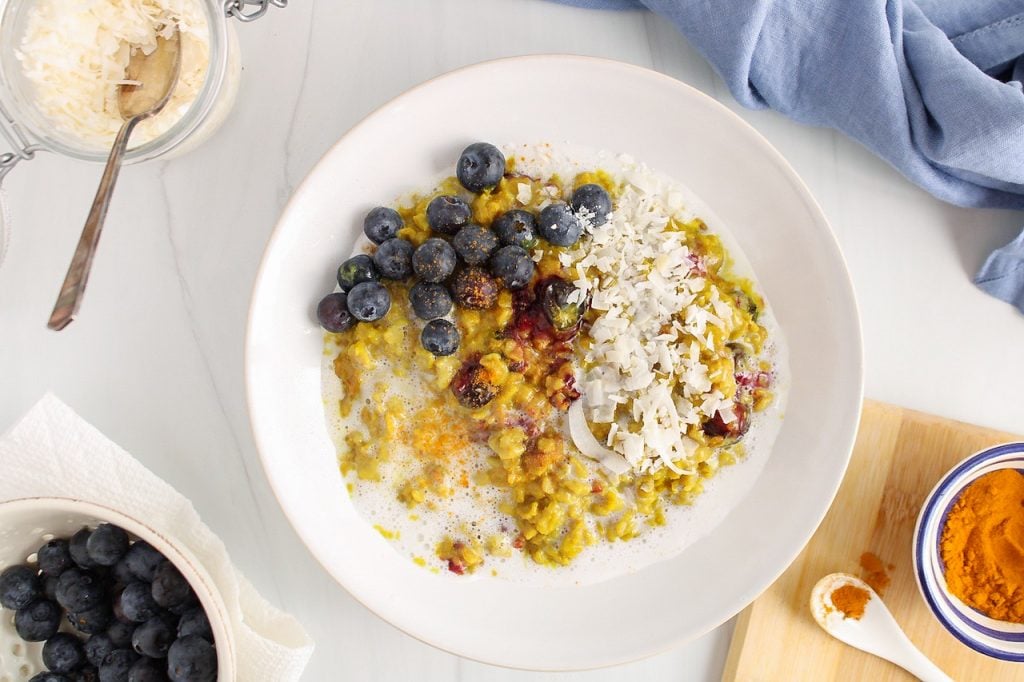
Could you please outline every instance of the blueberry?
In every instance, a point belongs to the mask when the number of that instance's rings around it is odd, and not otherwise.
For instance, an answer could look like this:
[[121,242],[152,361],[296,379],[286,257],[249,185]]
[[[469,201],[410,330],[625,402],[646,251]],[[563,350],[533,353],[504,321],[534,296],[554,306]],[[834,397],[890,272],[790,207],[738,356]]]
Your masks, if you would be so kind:
[[612,210],[612,204],[610,196],[604,188],[596,184],[588,184],[578,187],[574,192],[571,199],[571,206],[576,215],[585,215],[590,224],[595,227],[603,225],[608,221],[608,215]]
[[366,282],[358,285],[348,294],[347,305],[349,310],[357,320],[371,322],[383,318],[391,308],[391,299],[390,294],[384,286],[377,282]]
[[555,279],[546,286],[541,296],[541,302],[544,313],[553,327],[559,331],[565,331],[577,325],[581,318],[585,308],[585,302],[581,300],[574,300],[579,297],[579,290],[569,282],[559,279]]
[[536,230],[536,221],[532,213],[524,210],[514,209],[502,214],[493,222],[492,227],[502,244],[518,246],[528,250],[537,244]]
[[455,301],[464,308],[483,310],[491,308],[496,304],[499,291],[498,283],[482,268],[475,266],[469,266],[460,271],[455,277],[452,287]]
[[69,552],[73,561],[81,568],[92,568],[96,565],[89,555],[87,548],[87,544],[91,531],[87,528],[83,528],[72,536],[69,542]]
[[78,638],[66,633],[58,633],[46,641],[42,648],[42,659],[45,666],[51,671],[58,673],[68,673],[80,667],[87,662],[82,644]]
[[100,576],[89,570],[73,568],[64,572],[58,580],[56,591],[56,598],[58,603],[70,612],[82,612],[87,611],[99,605],[107,594]]
[[373,256],[373,261],[382,277],[387,279],[398,280],[403,280],[409,277],[412,273],[411,261],[414,249],[413,245],[405,239],[394,238],[384,242],[378,246]]
[[115,612],[119,611],[127,620],[137,623],[145,622],[159,613],[159,607],[152,597],[150,584],[136,582],[127,585],[115,599]]
[[147,542],[141,540],[134,543],[129,549],[125,559],[128,568],[137,579],[151,583],[156,570],[166,558]]
[[28,680],[30,682],[72,682],[71,678],[61,674],[49,671],[45,671],[38,673]]
[[58,631],[63,611],[57,603],[43,599],[38,599],[17,610],[15,614],[15,627],[18,634],[23,640],[32,642],[39,641],[44,641],[54,636]]
[[538,221],[538,230],[541,236],[553,245],[567,247],[573,245],[579,238],[582,232],[582,224],[578,218],[564,202],[557,202],[549,205],[541,211]]
[[169,607],[166,610],[171,614],[179,617],[186,612],[200,603],[194,592],[192,592],[187,599],[179,604]]
[[491,273],[503,282],[506,288],[513,290],[521,289],[529,284],[534,274],[535,264],[525,249],[514,245],[508,245],[501,248],[492,256],[489,263]]
[[132,666],[138,659],[138,655],[133,651],[129,649],[117,649],[107,655],[99,669],[99,678],[100,682],[128,682],[129,678],[129,672]]
[[463,151],[457,163],[456,174],[461,184],[467,189],[474,192],[479,192],[496,186],[503,176],[505,169],[505,158],[501,151],[493,145],[488,143],[479,142],[470,145]]
[[131,645],[133,632],[137,626],[137,623],[120,620],[115,619],[106,632],[106,636],[108,637],[114,648],[129,648]]
[[73,628],[85,634],[96,634],[105,631],[114,619],[110,604],[106,603],[102,603],[91,609],[77,613],[67,612],[67,619]]
[[212,629],[205,611],[202,607],[194,607],[184,613],[179,622],[177,628],[178,637],[185,637],[191,635],[197,635],[202,637],[208,641],[213,642],[213,636]]
[[86,665],[74,672],[69,679],[73,682],[98,682],[100,678],[99,677],[98,667],[91,665]]
[[55,577],[74,565],[69,549],[69,541],[62,539],[52,539],[37,550],[38,566],[43,575]]
[[423,347],[435,356],[447,356],[452,354],[458,349],[460,341],[460,333],[454,324],[444,319],[435,319],[425,325],[421,333],[421,342]]
[[359,254],[344,261],[339,267],[337,273],[337,282],[344,292],[350,291],[355,285],[365,281],[378,281],[380,277],[372,258],[366,254]]
[[104,523],[99,525],[88,537],[86,546],[90,559],[99,566],[112,566],[120,560],[128,550],[129,540],[127,533],[122,529],[111,524]]
[[36,572],[31,567],[24,565],[16,565],[5,569],[0,575],[0,603],[4,608],[16,610],[25,606],[41,596],[43,587],[42,582]]
[[54,576],[43,576],[43,596],[52,601],[56,601],[56,590],[59,582],[59,578]]
[[328,332],[341,333],[355,326],[359,322],[348,309],[346,293],[337,292],[326,295],[317,305],[317,316],[320,326]]
[[453,235],[470,222],[471,210],[468,204],[459,197],[448,195],[441,195],[433,199],[428,205],[426,213],[430,228],[437,233],[448,235]]
[[471,409],[479,409],[495,398],[500,390],[498,386],[492,383],[488,372],[479,362],[467,361],[456,374],[450,385],[452,391],[459,403],[464,407]]
[[380,244],[389,239],[397,237],[399,231],[403,225],[402,217],[396,210],[386,207],[376,207],[367,214],[364,220],[364,233],[374,244]]
[[83,646],[84,655],[90,664],[99,667],[110,653],[118,648],[127,648],[115,645],[107,633],[101,633],[93,635],[87,639]]
[[153,600],[161,607],[167,608],[181,604],[194,595],[188,582],[169,560],[158,567],[154,575],[151,592]]
[[178,639],[171,646],[168,653],[168,671],[170,679],[174,682],[212,682],[217,679],[217,656],[214,647],[201,637],[193,635]]
[[416,274],[421,280],[432,283],[442,282],[452,274],[457,262],[455,249],[445,240],[438,238],[431,238],[422,243],[415,251],[412,258],[412,266]]
[[162,661],[158,661],[146,658],[142,658],[135,662],[129,671],[128,682],[168,682],[166,667]]
[[127,563],[127,555],[111,567],[108,578],[115,584],[123,586],[137,579]]
[[468,265],[479,265],[487,261],[490,255],[498,246],[498,238],[493,232],[477,225],[469,225],[460,230],[453,240],[453,244],[457,252]]
[[445,316],[451,311],[453,304],[452,296],[443,285],[434,283],[418,282],[409,291],[409,299],[414,312],[420,319],[429,320]]
[[136,628],[132,637],[132,648],[141,655],[151,658],[161,658],[165,657],[170,646],[176,638],[175,629],[172,621],[162,616],[156,616]]

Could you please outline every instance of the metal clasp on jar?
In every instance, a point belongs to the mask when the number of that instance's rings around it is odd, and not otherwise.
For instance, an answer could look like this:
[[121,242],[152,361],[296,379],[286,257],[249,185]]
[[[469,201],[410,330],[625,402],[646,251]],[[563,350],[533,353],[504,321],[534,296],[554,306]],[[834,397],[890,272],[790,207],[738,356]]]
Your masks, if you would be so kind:
[[225,0],[225,14],[235,18],[243,22],[250,22],[260,18],[265,14],[272,5],[280,8],[284,8],[288,5],[288,0]]
[[24,132],[4,107],[0,103],[0,133],[9,143],[13,151],[0,154],[0,182],[21,160],[32,160],[36,152],[45,149],[42,145],[30,143]]

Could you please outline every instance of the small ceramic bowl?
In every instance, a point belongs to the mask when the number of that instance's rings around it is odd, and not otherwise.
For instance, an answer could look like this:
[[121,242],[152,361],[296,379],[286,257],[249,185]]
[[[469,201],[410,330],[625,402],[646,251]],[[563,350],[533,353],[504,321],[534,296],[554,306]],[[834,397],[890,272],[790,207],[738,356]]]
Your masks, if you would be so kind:
[[[59,498],[33,498],[0,502],[0,571],[12,565],[35,561],[35,550],[52,537],[69,537],[84,526],[94,527],[103,522],[115,524],[134,537],[147,541],[175,565],[191,585],[207,615],[214,634],[218,655],[218,680],[235,680],[234,659],[235,644],[230,630],[227,608],[211,577],[187,548],[141,521],[111,508],[76,500]],[[41,658],[42,643],[26,643],[18,637],[13,624],[13,613],[5,610],[0,617],[0,682],[22,682],[43,669]]]
[[948,591],[945,578],[939,543],[947,515],[963,490],[972,482],[983,475],[1001,469],[1010,468],[1024,470],[1024,442],[1000,445],[978,452],[951,469],[938,483],[926,499],[916,525],[913,544],[913,556],[915,575],[923,597],[938,620],[952,635],[974,650],[1000,660],[1024,662],[1024,625],[995,620],[984,615],[963,603]]

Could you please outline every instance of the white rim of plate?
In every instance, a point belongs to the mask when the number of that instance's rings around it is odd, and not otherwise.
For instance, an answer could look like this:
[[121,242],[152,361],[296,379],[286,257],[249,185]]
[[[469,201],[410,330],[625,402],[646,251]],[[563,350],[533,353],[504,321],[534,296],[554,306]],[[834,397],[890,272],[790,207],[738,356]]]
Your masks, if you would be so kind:
[[694,87],[663,73],[642,66],[605,58],[567,54],[538,54],[493,59],[461,67],[436,76],[408,89],[369,113],[344,133],[328,148],[295,189],[282,211],[268,240],[254,280],[247,321],[244,357],[247,408],[250,414],[250,427],[267,480],[280,508],[310,553],[332,579],[366,609],[405,634],[423,643],[466,659],[499,667],[545,672],[563,672],[599,669],[628,663],[652,657],[707,634],[733,618],[782,575],[799,555],[820,525],[832,504],[845,475],[856,439],[857,427],[853,428],[837,449],[844,453],[843,465],[827,487],[829,501],[814,518],[802,543],[790,552],[786,562],[761,585],[752,588],[734,597],[735,608],[727,609],[732,613],[698,632],[683,633],[655,646],[629,655],[598,660],[586,666],[538,668],[513,665],[476,656],[472,653],[444,646],[420,634],[409,631],[383,616],[356,594],[348,590],[331,569],[312,548],[315,544],[295,518],[275,480],[268,474],[271,470],[259,430],[252,417],[254,400],[250,355],[256,304],[269,258],[281,236],[284,219],[295,207],[303,189],[324,165],[333,150],[359,131],[369,120],[386,111],[403,104],[405,100],[445,79],[461,76],[468,72],[488,69],[511,63],[560,61],[564,63],[581,62],[634,72],[637,76],[655,79],[692,97],[702,99],[730,121],[750,134],[751,138],[800,192],[802,198],[818,215],[830,238],[841,268],[842,280],[848,290],[857,333],[856,344],[857,350],[855,424],[859,424],[863,406],[864,380],[864,352],[860,310],[846,258],[823,211],[805,183],[781,153],[751,125],[721,103]]

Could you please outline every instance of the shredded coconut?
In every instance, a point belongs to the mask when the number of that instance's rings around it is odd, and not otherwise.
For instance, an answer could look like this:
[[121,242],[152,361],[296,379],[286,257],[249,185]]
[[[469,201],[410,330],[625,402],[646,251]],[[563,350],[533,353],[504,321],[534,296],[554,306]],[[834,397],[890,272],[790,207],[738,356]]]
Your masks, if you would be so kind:
[[140,123],[133,134],[133,145],[139,145],[160,136],[179,121],[195,100],[204,84],[209,64],[209,32],[205,13],[199,0],[35,0],[29,12],[25,32],[17,53],[26,77],[33,87],[36,107],[62,132],[75,138],[88,147],[103,148],[110,145],[122,123],[117,104],[117,85],[125,82],[125,73],[132,49],[139,49],[148,54],[155,50],[157,36],[168,36],[176,23],[181,33],[182,65],[178,83],[167,106],[159,115]]
[[[713,388],[707,365],[702,362],[701,351],[715,347],[711,328],[728,330],[732,323],[730,309],[696,266],[683,232],[670,228],[670,221],[683,210],[681,197],[662,186],[662,180],[643,166],[630,163],[624,171],[625,186],[607,223],[595,229],[589,216],[583,216],[585,237],[567,254],[573,264],[580,296],[590,296],[592,309],[601,312],[588,331],[593,342],[583,358],[586,370],[580,380],[590,422],[611,424],[606,445],[622,456],[634,470],[642,472],[666,467],[677,473],[690,473],[676,465],[694,453],[698,444],[685,435],[687,425],[698,424],[720,410],[727,423],[736,418],[730,401]],[[710,304],[702,307],[697,300],[700,295],[709,296]],[[628,430],[626,420],[631,420],[640,427]]]
[[517,200],[522,205],[528,205],[532,199],[532,189],[530,183],[526,182],[518,183],[517,192]]

